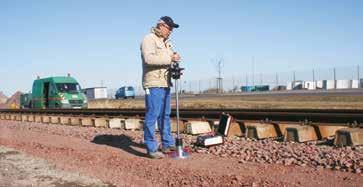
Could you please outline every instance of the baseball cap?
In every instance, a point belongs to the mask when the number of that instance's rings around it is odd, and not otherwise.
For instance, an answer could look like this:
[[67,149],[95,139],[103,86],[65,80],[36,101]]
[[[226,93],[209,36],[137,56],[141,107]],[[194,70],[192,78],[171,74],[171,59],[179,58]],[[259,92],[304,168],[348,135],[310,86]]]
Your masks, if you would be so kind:
[[164,16],[159,19],[161,20],[170,27],[173,28],[177,28],[180,26],[178,24],[174,23],[173,19],[171,17],[167,16]]

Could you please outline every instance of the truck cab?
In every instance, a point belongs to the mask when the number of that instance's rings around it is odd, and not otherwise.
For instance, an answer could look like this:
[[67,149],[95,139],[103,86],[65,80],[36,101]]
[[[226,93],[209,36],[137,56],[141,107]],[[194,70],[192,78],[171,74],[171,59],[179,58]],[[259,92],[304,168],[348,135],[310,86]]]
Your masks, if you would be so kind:
[[72,77],[68,76],[66,77],[51,77],[42,79],[38,79],[34,81],[32,91],[31,104],[31,108],[87,108],[87,99],[85,95],[81,90],[79,83]]

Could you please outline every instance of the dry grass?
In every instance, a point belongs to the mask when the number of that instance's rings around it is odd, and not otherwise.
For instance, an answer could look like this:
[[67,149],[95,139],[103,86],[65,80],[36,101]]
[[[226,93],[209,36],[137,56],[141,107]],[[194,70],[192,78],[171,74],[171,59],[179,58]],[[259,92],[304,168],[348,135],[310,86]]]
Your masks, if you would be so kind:
[[[280,109],[285,108],[307,109],[311,108],[328,109],[363,109],[363,96],[275,96],[271,97],[263,96],[237,96],[225,96],[221,97],[198,97],[180,98],[180,108],[253,108],[261,108],[268,109],[273,108]],[[144,99],[126,100],[94,100],[89,102],[89,108],[144,108]],[[173,108],[175,104],[173,100],[172,104]]]

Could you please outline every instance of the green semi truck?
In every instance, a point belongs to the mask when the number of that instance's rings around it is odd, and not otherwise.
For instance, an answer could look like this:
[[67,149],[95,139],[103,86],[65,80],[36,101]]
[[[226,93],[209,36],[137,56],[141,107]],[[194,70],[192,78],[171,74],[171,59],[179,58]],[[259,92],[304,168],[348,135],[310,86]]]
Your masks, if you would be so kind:
[[79,84],[74,78],[68,75],[69,76],[63,76],[43,78],[41,79],[39,78],[34,81],[32,89],[32,93],[28,93],[20,95],[20,108],[33,108],[37,109],[58,108],[87,108],[87,99],[84,93],[83,93]]

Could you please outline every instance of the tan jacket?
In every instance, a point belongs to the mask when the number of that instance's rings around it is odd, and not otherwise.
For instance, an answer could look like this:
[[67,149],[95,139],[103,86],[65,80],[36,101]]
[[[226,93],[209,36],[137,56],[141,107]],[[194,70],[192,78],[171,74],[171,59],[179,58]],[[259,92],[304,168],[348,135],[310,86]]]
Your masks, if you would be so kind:
[[153,28],[149,34],[145,36],[141,44],[141,56],[142,60],[143,74],[142,81],[144,89],[154,87],[171,87],[171,82],[170,75],[168,69],[171,63],[171,57],[173,53],[172,46],[169,40],[164,42],[164,38],[158,37],[155,33],[155,28]]

